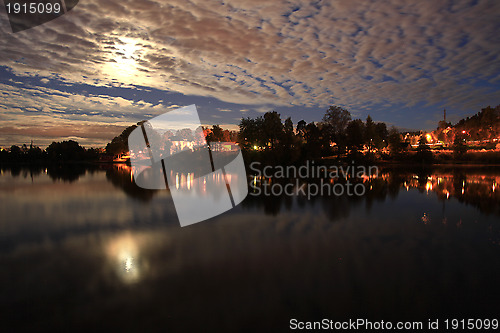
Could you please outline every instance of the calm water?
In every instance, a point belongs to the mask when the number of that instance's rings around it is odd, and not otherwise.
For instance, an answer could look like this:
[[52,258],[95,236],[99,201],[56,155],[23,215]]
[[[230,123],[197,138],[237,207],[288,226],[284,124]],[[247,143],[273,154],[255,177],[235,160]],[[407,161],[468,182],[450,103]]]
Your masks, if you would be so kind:
[[252,331],[287,330],[291,318],[306,320],[367,318],[373,320],[422,320],[441,318],[498,318],[500,313],[500,174],[499,168],[384,169],[377,178],[364,180],[368,190],[364,197],[316,197],[310,200],[300,196],[271,198],[250,196],[238,207],[216,218],[180,229],[169,192],[140,190],[131,181],[130,171],[125,165],[87,168],[3,168],[0,177],[0,329],[76,328],[85,331],[96,328],[132,331],[188,331]]

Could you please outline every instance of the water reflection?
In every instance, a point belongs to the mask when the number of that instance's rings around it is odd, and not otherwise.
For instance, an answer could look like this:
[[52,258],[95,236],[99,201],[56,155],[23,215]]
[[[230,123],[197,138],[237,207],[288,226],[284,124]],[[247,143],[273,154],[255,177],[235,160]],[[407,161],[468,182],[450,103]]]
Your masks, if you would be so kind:
[[[430,312],[433,317],[485,318],[498,315],[500,264],[500,226],[498,222],[498,171],[486,168],[381,169],[380,176],[362,179],[368,191],[363,197],[327,196],[307,198],[301,195],[269,197],[250,196],[238,207],[214,219],[181,229],[167,191],[146,191],[136,187],[126,165],[103,165],[90,170],[72,172],[80,176],[71,182],[50,175],[46,169],[0,168],[0,266],[2,331],[80,330],[89,331],[98,326],[109,331],[246,331],[282,331],[292,316],[306,320],[365,318],[376,320],[427,320]],[[179,175],[179,187],[189,192],[192,185],[189,174]]]
[[[355,204],[365,201],[368,208],[375,202],[397,197],[401,189],[406,191],[415,190],[428,195],[435,194],[440,201],[455,199],[460,202],[472,205],[484,213],[500,215],[500,192],[497,187],[500,182],[500,176],[494,167],[436,167],[411,169],[405,168],[383,167],[377,175],[366,176],[358,180],[365,185],[366,193],[362,197],[352,196],[312,196],[309,200],[297,194],[296,198],[285,194],[268,196],[262,194],[256,196],[255,187],[266,186],[272,183],[279,183],[283,186],[293,181],[286,179],[275,179],[252,176],[248,177],[249,189],[249,195],[242,205],[247,208],[256,207],[262,207],[265,213],[276,216],[282,209],[290,210],[295,200],[300,207],[307,205],[314,205],[319,201],[326,201],[325,209],[332,219],[343,216],[350,209],[337,209],[341,207],[347,208],[346,203]],[[0,167],[2,175],[10,175],[14,178],[20,177],[32,181],[36,178],[46,174],[54,181],[75,182],[80,178],[98,172],[105,172],[106,178],[116,187],[120,189],[131,198],[146,202],[150,201],[161,191],[142,189],[135,184],[130,166],[125,164],[104,164],[96,165],[35,166],[29,167],[18,166]],[[183,191],[191,191],[195,189],[203,195],[207,195],[206,188],[193,173],[176,173],[174,187]],[[301,180],[303,187],[308,183],[319,183],[322,179],[310,179],[305,181]],[[345,179],[326,179],[329,183],[345,182]],[[229,182],[238,175],[227,174]],[[214,182],[223,182],[218,176],[214,175]]]
[[122,190],[130,197],[146,202],[152,200],[158,190],[150,190],[144,189],[136,185],[133,179],[132,169],[129,165],[123,164],[110,164],[100,166],[101,169],[106,171],[106,177],[113,185]]
[[127,283],[133,283],[139,281],[143,272],[145,264],[142,260],[138,241],[130,232],[120,235],[115,238],[110,240],[105,252],[116,271],[118,277],[123,281]]
[[63,165],[56,164],[47,166],[39,165],[33,165],[29,166],[13,165],[7,168],[3,167],[4,172],[10,170],[12,177],[21,177],[25,179],[28,178],[32,180],[42,174],[45,174],[55,181],[60,181],[72,183],[88,173],[92,173],[100,169],[97,165],[91,164],[82,165],[80,164],[71,164]]
[[[364,201],[368,208],[376,201],[384,201],[388,198],[395,199],[402,189],[406,191],[415,190],[428,195],[435,194],[440,202],[455,199],[461,202],[472,205],[484,213],[500,215],[500,195],[497,189],[500,178],[496,169],[487,167],[480,168],[474,167],[447,168],[443,167],[410,169],[406,168],[392,168],[386,167],[380,169],[379,174],[365,177],[361,179],[366,189],[365,195],[361,197],[344,195],[339,197],[334,195],[311,196],[310,199],[298,196],[297,201],[300,206],[309,205],[314,205],[318,202],[325,202],[324,207],[332,220],[341,217],[345,217],[350,205],[355,205]],[[255,190],[252,191],[254,195],[250,195],[242,204],[247,207],[262,206],[265,212],[274,215],[279,214],[282,209],[288,210],[291,206],[291,197],[284,194],[277,196],[255,195]],[[272,183],[279,183],[283,186],[291,182],[290,180],[276,179],[259,179],[255,176],[248,178],[253,187],[268,186]],[[311,179],[300,183],[315,183],[320,186],[326,180],[318,179]],[[331,183],[344,181],[341,179],[326,179]]]

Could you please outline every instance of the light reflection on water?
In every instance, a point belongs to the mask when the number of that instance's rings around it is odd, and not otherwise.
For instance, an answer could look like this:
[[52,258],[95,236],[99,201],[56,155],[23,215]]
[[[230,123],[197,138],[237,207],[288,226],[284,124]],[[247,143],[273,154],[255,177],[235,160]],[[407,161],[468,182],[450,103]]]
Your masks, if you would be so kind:
[[140,250],[136,240],[132,234],[130,232],[120,235],[116,238],[111,240],[106,248],[106,252],[116,269],[117,274],[124,282],[131,283],[136,282],[141,278],[140,255]]
[[[104,169],[48,170],[4,169],[0,178],[0,264],[7,273],[0,275],[0,282],[4,289],[0,310],[6,319],[0,324],[28,328],[77,326],[81,329],[100,325],[109,328],[215,328],[234,331],[262,329],[266,327],[286,328],[290,317],[307,319],[368,317],[373,319],[426,320],[430,312],[435,317],[450,315],[465,317],[498,313],[500,262],[499,190],[500,174],[494,169],[383,170],[378,177],[363,179],[369,190],[363,198],[333,197],[249,197],[237,208],[209,221],[185,228],[179,227],[168,191],[147,191],[139,189],[132,183],[128,167],[114,165]],[[193,185],[190,175],[184,176],[185,191]]]

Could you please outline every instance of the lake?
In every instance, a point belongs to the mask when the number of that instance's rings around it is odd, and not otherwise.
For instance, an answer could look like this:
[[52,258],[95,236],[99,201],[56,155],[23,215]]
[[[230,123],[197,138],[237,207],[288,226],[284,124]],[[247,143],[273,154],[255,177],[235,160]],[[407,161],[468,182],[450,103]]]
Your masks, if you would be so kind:
[[97,328],[118,331],[284,331],[290,328],[290,320],[309,321],[328,319],[339,321],[361,318],[377,321],[419,321],[427,323],[429,319],[500,318],[500,169],[496,167],[384,167],[377,176],[363,180],[367,192],[362,196],[314,196],[309,199],[300,195],[269,197],[252,193],[239,206],[215,218],[187,227],[180,227],[169,191],[142,190],[133,183],[130,168],[125,165],[81,166],[70,165],[62,167],[4,167],[0,169],[0,307],[0,327],[3,331],[55,329],[91,331]]

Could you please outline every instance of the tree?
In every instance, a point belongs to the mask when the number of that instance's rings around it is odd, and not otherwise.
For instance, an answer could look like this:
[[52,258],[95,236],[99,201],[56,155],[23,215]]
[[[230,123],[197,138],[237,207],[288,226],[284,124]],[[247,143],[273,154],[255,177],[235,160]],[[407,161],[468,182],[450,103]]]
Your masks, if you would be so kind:
[[133,125],[128,127],[124,130],[123,130],[121,134],[113,138],[111,142],[107,144],[106,149],[106,153],[114,155],[119,155],[129,151],[128,142],[128,138],[131,132],[140,125],[146,121],[142,121],[142,122],[137,123],[137,125]]
[[392,155],[398,155],[403,149],[403,142],[400,134],[396,127],[392,126],[389,132],[388,138],[389,148]]
[[98,160],[100,154],[99,149],[95,148],[90,148],[86,150],[86,159],[91,160]]
[[373,147],[374,146],[374,142],[376,139],[375,123],[373,121],[370,115],[368,115],[366,119],[365,132],[365,139],[370,151]]
[[[204,129],[202,126],[198,126],[195,130],[193,134],[194,138],[194,144],[195,146],[199,146],[204,144],[208,141],[207,140]],[[165,135],[164,133],[164,137],[165,139]]]
[[264,115],[263,128],[265,141],[270,144],[271,149],[275,148],[278,141],[282,138],[283,132],[283,125],[280,116],[275,110],[271,112],[266,112]]
[[12,145],[10,149],[10,154],[11,158],[15,159],[19,158],[22,154],[22,151],[20,147],[16,145]]
[[467,151],[467,146],[465,143],[465,136],[458,133],[455,137],[453,146],[453,150],[455,158],[459,158],[459,159],[463,157]]
[[345,135],[345,131],[349,122],[351,119],[351,115],[348,110],[338,106],[330,106],[323,117],[323,121],[325,125],[325,130],[330,139],[337,143],[340,149],[344,145]]
[[365,134],[366,132],[365,125],[362,120],[356,119],[349,122],[346,129],[347,141],[347,146],[351,149],[355,151],[360,150],[363,146],[364,141],[365,143]]
[[54,160],[73,161],[85,159],[85,149],[81,146],[77,142],[72,140],[60,142],[53,142],[47,147],[46,151],[50,159]]
[[376,123],[375,128],[375,134],[376,132],[374,143],[377,148],[380,149],[386,146],[386,143],[388,139],[388,133],[387,126],[385,123],[381,122],[380,123]]
[[284,132],[288,134],[293,134],[293,120],[292,122],[291,117],[289,117],[285,120],[284,125]]
[[184,129],[179,129],[176,134],[176,136],[177,136],[183,140],[190,141],[194,141],[194,137],[192,129],[188,128],[182,128]]
[[[153,127],[150,122],[143,122],[142,125],[147,135],[147,141],[150,147],[154,154],[158,153],[163,149],[164,150],[165,141],[162,136],[163,135]],[[128,142],[128,138],[131,133],[123,134],[122,132],[123,147],[122,151],[116,153],[116,155],[125,153],[129,151]],[[178,136],[178,132],[183,131],[181,130],[177,131]],[[139,127],[142,124],[138,123]],[[188,129],[189,133],[192,131]]]
[[298,134],[303,138],[304,138],[305,134],[305,129],[307,125],[307,124],[304,120],[300,120],[297,124],[297,125],[296,129]]
[[37,147],[35,147],[31,145],[27,153],[27,156],[29,160],[33,161],[42,159],[44,157],[44,153],[41,148]]
[[427,140],[425,136],[426,135],[422,135],[419,141],[419,144],[417,148],[417,152],[416,156],[417,160],[419,160],[423,162],[427,162],[432,161],[433,157],[433,155],[428,145],[427,144]]
[[322,140],[322,135],[321,131],[315,123],[311,122],[305,126],[304,131],[304,138],[306,142],[304,146],[305,156],[308,158],[315,158],[321,156]]
[[293,143],[294,139],[293,123],[290,116],[285,120],[284,127],[283,144],[287,149],[291,147]]
[[442,120],[438,122],[438,130],[441,129],[445,129],[450,126],[451,126],[451,123],[447,122],[443,120]]
[[373,121],[370,115],[368,115],[366,120],[365,131],[365,140],[370,150],[374,148],[380,149],[386,146],[385,142],[388,138],[388,132],[386,124],[382,122],[376,123]]
[[264,120],[261,116],[255,119],[248,118],[242,118],[239,125],[239,136],[238,140],[241,145],[243,149],[251,149],[255,146],[263,146],[263,124]]
[[494,109],[489,106],[487,107],[482,109],[480,118],[481,126],[487,128],[491,126],[498,118],[498,116],[495,111],[495,109]]
[[[213,125],[211,130],[209,130],[206,139],[206,140],[210,146],[211,143],[220,142],[230,142],[231,140],[231,134],[229,130],[224,130],[218,125]],[[212,145],[212,149],[218,150],[221,146],[217,144],[213,144],[215,145]]]

